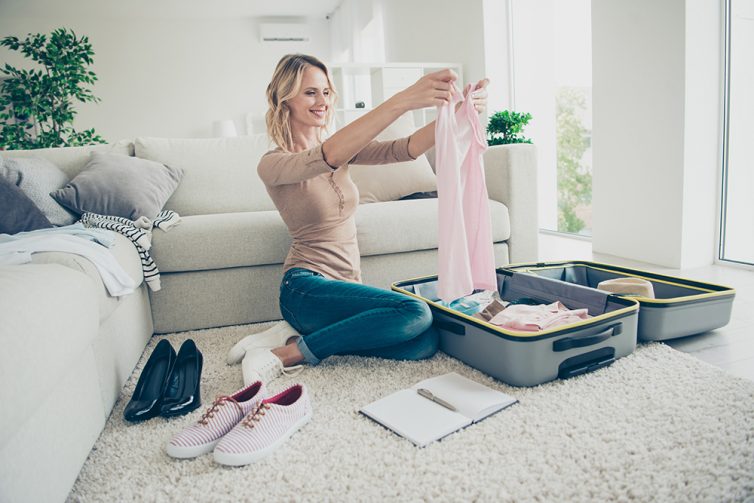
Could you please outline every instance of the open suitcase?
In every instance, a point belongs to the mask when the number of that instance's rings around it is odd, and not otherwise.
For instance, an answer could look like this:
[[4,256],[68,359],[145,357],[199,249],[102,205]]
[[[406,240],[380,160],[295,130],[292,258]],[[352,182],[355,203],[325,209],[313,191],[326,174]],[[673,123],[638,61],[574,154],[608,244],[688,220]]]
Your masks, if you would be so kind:
[[522,297],[534,298],[546,303],[561,301],[570,309],[587,308],[592,318],[538,332],[528,332],[508,330],[449,308],[440,303],[437,293],[437,277],[433,276],[393,283],[392,289],[427,302],[433,312],[434,324],[440,331],[440,350],[500,380],[515,386],[533,386],[558,378],[565,378],[588,372],[609,365],[616,359],[630,354],[636,346],[639,304],[635,299],[617,296],[578,284],[529,273],[497,268],[498,292],[503,300],[511,300]]
[[504,270],[532,273],[543,277],[594,288],[602,281],[624,277],[633,277],[648,280],[653,286],[655,298],[632,297],[640,303],[638,330],[638,341],[657,341],[676,338],[700,333],[722,327],[729,323],[735,292],[733,288],[698,281],[663,275],[645,271],[587,261],[569,261],[571,262],[531,263],[518,264],[506,266]]

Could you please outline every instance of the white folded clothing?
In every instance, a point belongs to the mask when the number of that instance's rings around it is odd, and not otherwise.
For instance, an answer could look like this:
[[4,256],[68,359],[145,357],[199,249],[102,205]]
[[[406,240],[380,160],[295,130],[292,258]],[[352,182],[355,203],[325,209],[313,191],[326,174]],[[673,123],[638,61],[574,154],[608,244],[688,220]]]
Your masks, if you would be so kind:
[[[115,296],[125,295],[133,292],[137,285],[117,261],[109,250],[101,245],[82,237],[66,234],[42,233],[38,234],[26,233],[26,236],[12,239],[6,239],[0,243],[0,265],[6,265],[26,263],[31,261],[31,254],[38,252],[66,252],[80,255],[90,260],[96,267],[110,295]],[[4,238],[9,237],[3,234]]]

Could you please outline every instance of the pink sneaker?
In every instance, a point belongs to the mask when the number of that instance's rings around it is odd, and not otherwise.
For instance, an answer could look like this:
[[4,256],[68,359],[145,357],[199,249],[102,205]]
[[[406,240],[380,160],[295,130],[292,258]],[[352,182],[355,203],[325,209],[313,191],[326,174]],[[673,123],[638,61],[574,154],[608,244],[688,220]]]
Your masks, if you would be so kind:
[[175,458],[192,458],[210,452],[224,435],[230,431],[248,414],[257,409],[266,395],[266,390],[262,381],[257,381],[229,396],[219,396],[197,422],[175,435],[166,446],[167,454]]
[[265,399],[226,435],[222,439],[214,449],[214,460],[220,464],[232,466],[241,466],[257,461],[268,455],[287,440],[292,434],[309,421],[312,415],[312,409],[308,394],[304,386],[299,383],[272,397]]

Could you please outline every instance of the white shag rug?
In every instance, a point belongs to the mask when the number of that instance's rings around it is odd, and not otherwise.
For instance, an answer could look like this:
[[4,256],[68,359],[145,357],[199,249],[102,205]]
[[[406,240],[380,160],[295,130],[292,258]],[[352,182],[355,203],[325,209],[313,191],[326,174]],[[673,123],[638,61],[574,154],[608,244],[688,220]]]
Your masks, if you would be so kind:
[[[163,447],[173,434],[197,419],[217,394],[229,394],[242,386],[240,366],[226,366],[226,352],[240,337],[269,328],[267,323],[166,335],[176,349],[184,339],[193,338],[204,355],[202,382],[203,408],[177,419],[156,418],[140,424],[128,424],[121,417],[146,360],[161,337],[153,338],[115,406],[68,499],[72,501],[533,501],[754,501],[754,382],[735,377],[662,344],[639,346],[635,353],[591,374],[530,388],[514,388],[501,383],[441,353],[420,363],[356,357],[332,357],[292,378],[284,377],[269,384],[272,392],[299,381],[310,389],[314,410],[314,418],[270,457],[246,467],[228,468],[215,464],[210,454],[191,460],[175,460],[167,456]],[[422,450],[356,412],[361,406],[420,380],[453,371],[517,397],[521,402]]]

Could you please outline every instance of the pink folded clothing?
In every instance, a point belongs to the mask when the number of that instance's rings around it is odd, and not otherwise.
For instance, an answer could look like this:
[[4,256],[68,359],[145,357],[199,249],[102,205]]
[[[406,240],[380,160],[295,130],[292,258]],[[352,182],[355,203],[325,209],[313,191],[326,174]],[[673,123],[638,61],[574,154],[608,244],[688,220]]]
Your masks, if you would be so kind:
[[570,310],[559,301],[550,304],[530,305],[520,304],[510,305],[490,319],[489,323],[508,329],[520,331],[535,331],[546,330],[558,326],[573,323],[590,318],[587,308]]

